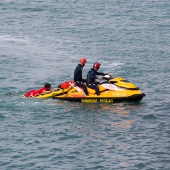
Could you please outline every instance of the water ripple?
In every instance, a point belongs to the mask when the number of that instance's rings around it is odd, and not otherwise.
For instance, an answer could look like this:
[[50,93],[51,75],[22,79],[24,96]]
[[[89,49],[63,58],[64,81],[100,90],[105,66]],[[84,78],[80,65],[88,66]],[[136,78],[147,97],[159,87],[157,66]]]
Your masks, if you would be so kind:
[[[160,169],[169,170],[170,133],[169,104],[169,70],[170,55],[169,10],[169,1],[126,1],[110,0],[106,2],[100,0],[96,1],[85,0],[59,1],[50,0],[46,2],[41,0],[19,1],[2,0],[0,4],[1,8],[0,41],[0,79],[1,83],[0,94],[0,120],[1,124],[0,143],[0,169],[43,169],[47,170],[56,169],[97,169],[103,170],[108,169]],[[132,82],[140,88],[146,95],[144,99],[138,103],[93,104],[87,103],[77,103],[58,101],[50,99],[46,100],[26,99],[19,96],[31,89],[43,86],[45,82],[50,82],[54,88],[62,82],[73,78],[73,71],[81,56],[86,57],[87,63],[83,70],[83,78],[96,60],[101,62],[100,72],[110,72],[115,76],[120,76]]]

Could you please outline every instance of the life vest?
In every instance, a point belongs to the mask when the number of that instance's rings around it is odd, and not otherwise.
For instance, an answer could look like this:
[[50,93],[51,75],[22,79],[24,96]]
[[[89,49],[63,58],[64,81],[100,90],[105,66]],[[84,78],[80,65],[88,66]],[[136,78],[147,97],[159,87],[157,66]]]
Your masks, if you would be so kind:
[[70,83],[75,83],[71,80],[70,80],[66,82],[64,82],[58,85],[58,88],[66,89],[67,88],[70,86]]

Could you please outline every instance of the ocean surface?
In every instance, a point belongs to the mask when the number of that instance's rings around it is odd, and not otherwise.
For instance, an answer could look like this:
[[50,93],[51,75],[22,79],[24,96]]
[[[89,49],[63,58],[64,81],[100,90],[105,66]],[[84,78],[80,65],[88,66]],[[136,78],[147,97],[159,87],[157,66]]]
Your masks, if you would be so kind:
[[[121,0],[36,0],[0,0],[0,7],[0,170],[121,170],[170,170],[170,165],[170,4],[169,0],[133,0],[129,1]],[[100,71],[112,73],[113,77],[122,77],[130,81],[140,88],[146,95],[141,102],[133,103],[96,104],[92,103],[74,103],[50,99],[44,100],[20,98],[20,95],[31,89],[37,89],[41,87],[47,82],[51,83],[53,88],[57,87],[59,83],[72,79],[74,70],[78,63],[78,59],[83,56],[88,60],[83,72],[85,78],[88,71],[96,61],[101,63]]]

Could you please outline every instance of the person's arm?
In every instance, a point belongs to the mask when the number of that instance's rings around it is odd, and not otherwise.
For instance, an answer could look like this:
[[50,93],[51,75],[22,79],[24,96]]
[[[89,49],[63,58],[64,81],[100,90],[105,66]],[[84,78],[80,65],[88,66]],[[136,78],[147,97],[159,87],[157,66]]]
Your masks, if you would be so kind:
[[98,75],[103,75],[97,78],[100,80],[104,79],[103,78],[102,76],[108,75],[111,76],[113,75],[109,73],[97,72],[95,73]]
[[74,72],[74,81],[77,81],[81,75],[82,73],[81,68],[80,67],[76,67],[76,68]]
[[91,72],[90,76],[92,80],[94,80],[98,78],[95,73],[96,72],[92,71]]
[[59,89],[55,88],[52,90],[47,90],[49,91],[45,90],[40,94],[48,94],[54,92],[58,90]]
[[102,72],[96,72],[96,75],[103,75],[101,76],[108,75]]
[[108,73],[98,72],[95,74],[104,76],[107,75],[112,76],[112,74]]

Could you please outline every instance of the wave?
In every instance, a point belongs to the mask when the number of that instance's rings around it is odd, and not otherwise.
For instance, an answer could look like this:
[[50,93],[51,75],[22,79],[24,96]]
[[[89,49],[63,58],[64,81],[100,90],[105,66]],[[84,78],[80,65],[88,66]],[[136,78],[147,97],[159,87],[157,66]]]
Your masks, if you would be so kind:
[[147,115],[143,116],[143,119],[146,119],[144,120],[149,119],[157,119],[157,117],[152,114]]
[[0,42],[3,41],[12,42],[10,41],[15,42],[30,42],[30,38],[26,36],[22,37],[24,36],[20,37],[22,36],[15,36],[7,34],[1,34],[0,37]]

